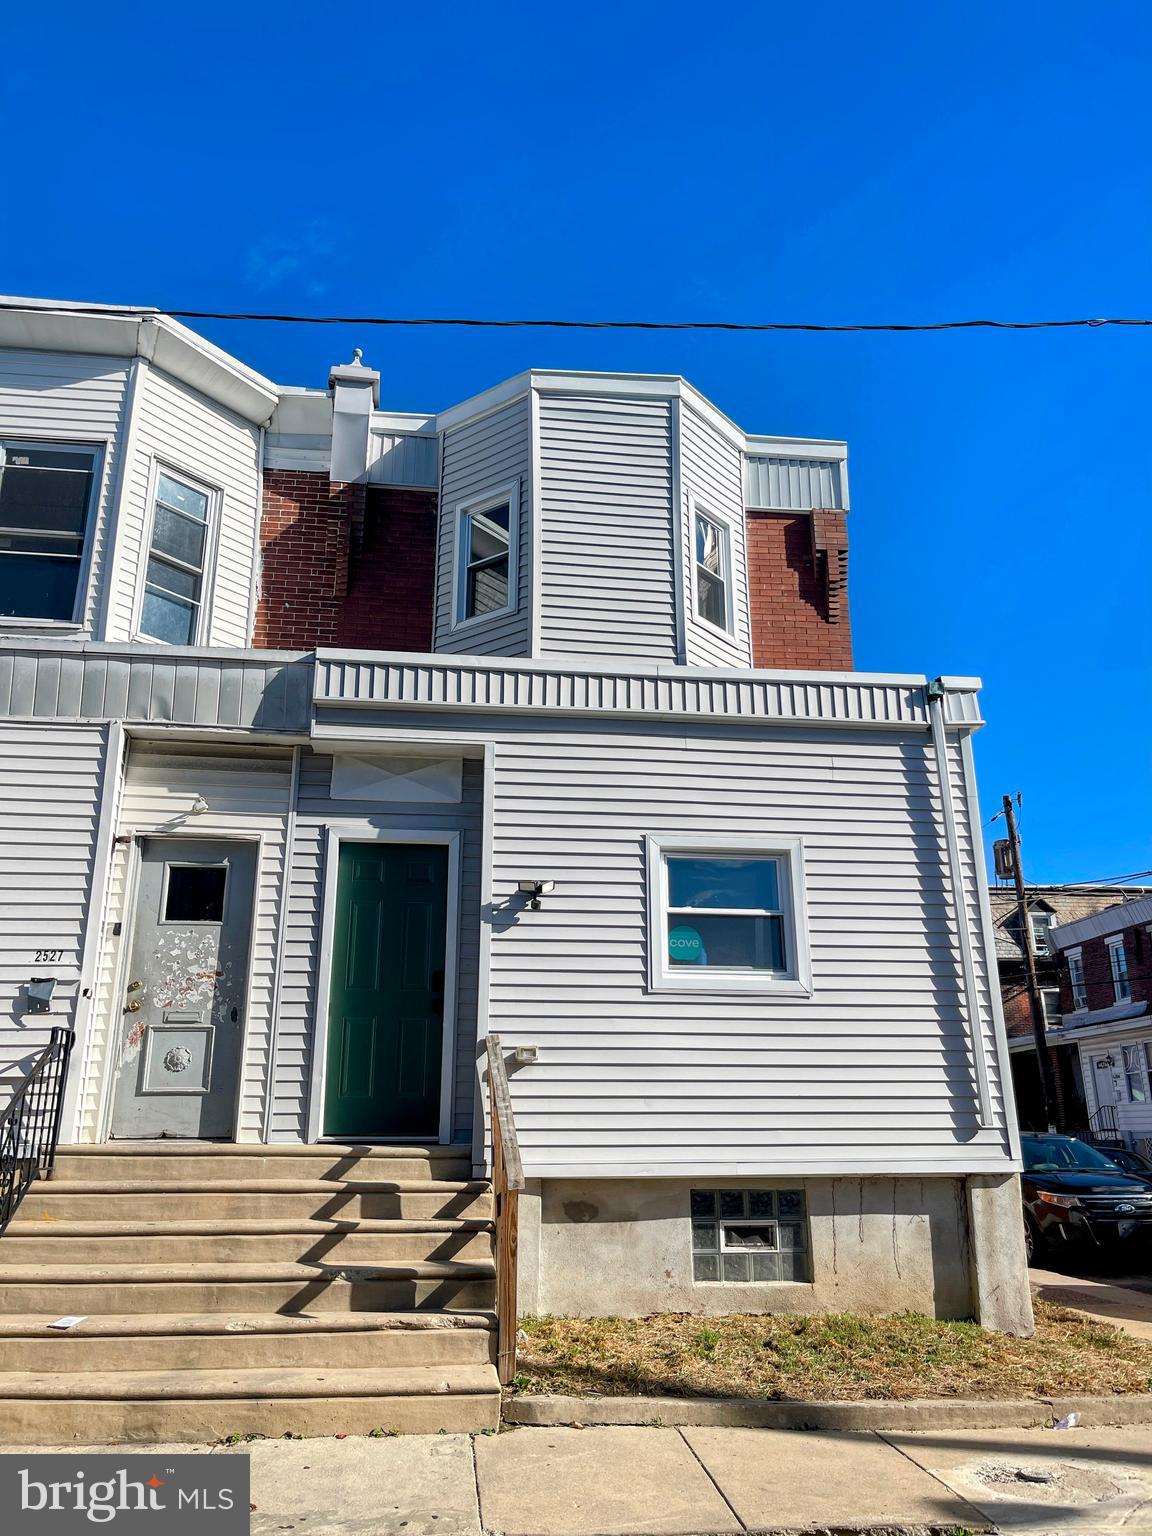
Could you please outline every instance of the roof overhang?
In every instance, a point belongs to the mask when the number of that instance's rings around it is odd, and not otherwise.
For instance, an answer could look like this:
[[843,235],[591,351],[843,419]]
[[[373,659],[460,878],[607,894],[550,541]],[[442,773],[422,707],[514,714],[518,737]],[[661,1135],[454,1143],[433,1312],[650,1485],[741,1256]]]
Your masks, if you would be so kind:
[[1152,896],[1145,897],[1111,906],[1100,912],[1063,925],[1054,926],[1050,931],[1051,940],[1059,950],[1065,950],[1091,939],[1115,935],[1134,927],[1152,923]]
[[255,424],[266,425],[280,397],[276,385],[180,323],[152,308],[102,306],[100,314],[86,314],[82,303],[0,295],[0,304],[19,307],[0,308],[0,347],[112,357],[140,357]]

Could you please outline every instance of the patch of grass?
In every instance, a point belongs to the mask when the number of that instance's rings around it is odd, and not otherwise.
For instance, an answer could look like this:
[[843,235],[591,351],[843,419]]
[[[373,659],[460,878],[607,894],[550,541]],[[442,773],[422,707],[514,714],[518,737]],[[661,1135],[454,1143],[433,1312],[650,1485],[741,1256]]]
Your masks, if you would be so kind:
[[528,1317],[521,1320],[518,1391],[566,1394],[709,1396],[810,1401],[949,1397],[1024,1398],[1074,1394],[1138,1393],[1152,1391],[1152,1344],[1058,1306],[1036,1303],[1036,1333],[1030,1340],[989,1333],[972,1323],[939,1321],[915,1313],[883,1318],[851,1313],[722,1316],[703,1318],[682,1314],[660,1314],[641,1319]]

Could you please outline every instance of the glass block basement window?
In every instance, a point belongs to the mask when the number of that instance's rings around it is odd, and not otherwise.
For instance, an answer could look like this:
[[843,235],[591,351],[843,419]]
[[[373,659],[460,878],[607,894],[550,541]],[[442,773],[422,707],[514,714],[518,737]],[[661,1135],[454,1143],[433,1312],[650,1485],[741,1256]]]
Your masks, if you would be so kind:
[[693,1275],[695,1282],[731,1282],[810,1281],[808,1230],[804,1192],[800,1190],[720,1190],[691,1190]]

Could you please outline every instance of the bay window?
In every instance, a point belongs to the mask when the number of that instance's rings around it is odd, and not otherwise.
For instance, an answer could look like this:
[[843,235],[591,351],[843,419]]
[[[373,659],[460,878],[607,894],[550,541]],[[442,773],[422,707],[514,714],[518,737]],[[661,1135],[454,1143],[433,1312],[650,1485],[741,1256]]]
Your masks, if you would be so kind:
[[727,632],[732,630],[731,570],[730,533],[725,524],[696,508],[694,512],[694,570],[695,610],[698,618]]
[[193,645],[200,639],[213,497],[209,490],[162,470],[156,475],[151,543],[147,561],[139,633],[143,636],[170,644]]
[[514,611],[517,605],[518,486],[512,485],[477,502],[462,504],[457,508],[456,535],[457,569],[454,622],[458,625]]

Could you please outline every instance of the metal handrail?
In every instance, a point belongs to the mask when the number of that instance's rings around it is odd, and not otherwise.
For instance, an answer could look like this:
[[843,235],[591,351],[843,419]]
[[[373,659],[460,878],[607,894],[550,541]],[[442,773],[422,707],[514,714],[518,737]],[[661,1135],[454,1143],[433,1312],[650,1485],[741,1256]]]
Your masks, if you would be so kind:
[[49,1041],[0,1114],[0,1235],[4,1232],[32,1183],[51,1174],[54,1168],[60,1133],[69,1060],[75,1037],[71,1029],[57,1026],[51,1029]]
[[1118,1115],[1114,1105],[1102,1104],[1089,1117],[1089,1127],[1093,1136],[1117,1141],[1121,1139]]
[[499,1035],[489,1035],[486,1040],[491,1138],[492,1179],[495,1207],[496,1311],[497,1317],[497,1368],[501,1386],[509,1386],[516,1374],[516,1348],[518,1325],[517,1286],[518,1197],[525,1183],[512,1106],[509,1082]]

